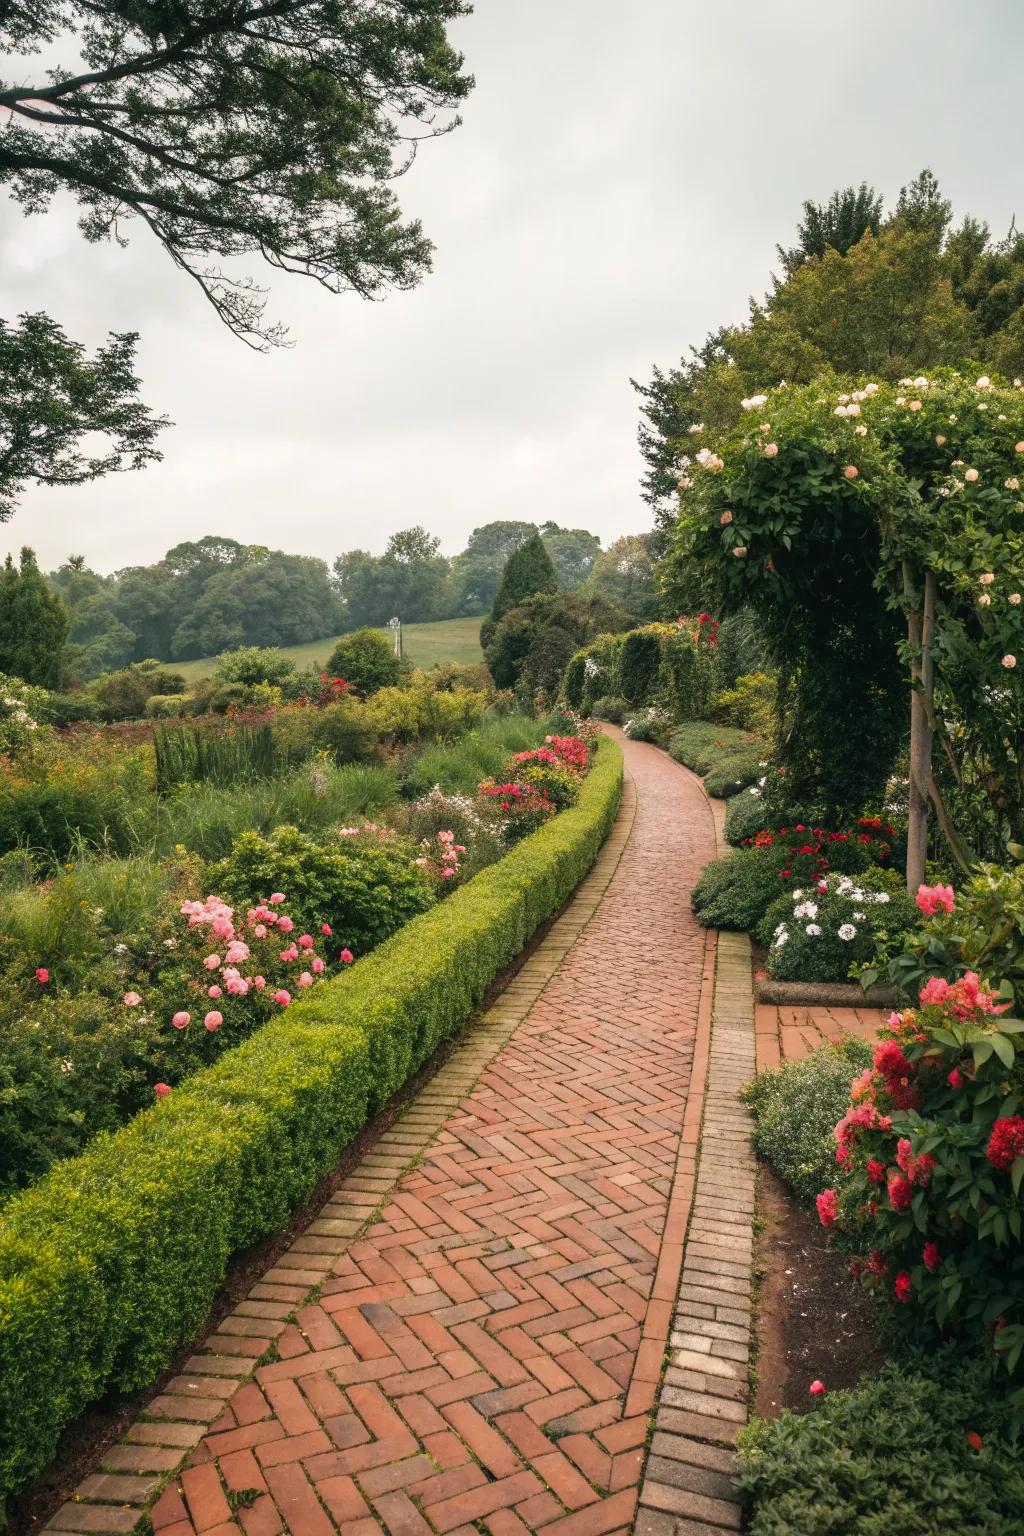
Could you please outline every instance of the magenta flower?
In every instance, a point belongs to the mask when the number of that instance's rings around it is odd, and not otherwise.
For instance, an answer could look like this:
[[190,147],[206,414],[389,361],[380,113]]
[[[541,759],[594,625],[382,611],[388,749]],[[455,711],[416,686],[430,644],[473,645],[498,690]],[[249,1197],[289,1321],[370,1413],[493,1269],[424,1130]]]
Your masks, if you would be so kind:
[[50,976],[48,969],[44,967],[38,967],[35,972],[36,981],[43,985],[49,984]]
[[289,917],[285,916],[281,916],[278,921],[278,926],[279,930],[286,933],[290,933],[294,928],[294,921]]
[[815,1379],[809,1386],[809,1394],[816,1397],[824,1395],[826,1390],[825,1386],[819,1379]]
[[332,930],[330,925],[324,922],[321,926],[321,934],[326,937],[332,936]]
[[278,989],[274,994],[274,1001],[282,1007],[288,1006],[292,1000],[290,994],[284,989]]
[[352,953],[349,949],[345,948],[340,951],[339,958],[340,962],[346,965],[353,963],[354,957]]

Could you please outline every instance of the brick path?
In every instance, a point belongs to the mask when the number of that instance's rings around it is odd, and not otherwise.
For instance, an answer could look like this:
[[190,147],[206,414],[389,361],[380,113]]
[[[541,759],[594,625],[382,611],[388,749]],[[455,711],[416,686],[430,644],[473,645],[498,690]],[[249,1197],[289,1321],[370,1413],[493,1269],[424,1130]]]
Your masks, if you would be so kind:
[[562,919],[458,1053],[350,1177],[308,1231],[261,1281],[51,1522],[50,1531],[128,1531],[161,1475],[174,1474],[150,1512],[157,1536],[333,1536],[523,1535],[624,1536],[633,1526],[649,1421],[668,1343],[693,1192],[710,1030],[714,942],[691,917],[689,887],[716,848],[713,822],[699,782],[651,746],[623,742],[632,783],[610,843]]

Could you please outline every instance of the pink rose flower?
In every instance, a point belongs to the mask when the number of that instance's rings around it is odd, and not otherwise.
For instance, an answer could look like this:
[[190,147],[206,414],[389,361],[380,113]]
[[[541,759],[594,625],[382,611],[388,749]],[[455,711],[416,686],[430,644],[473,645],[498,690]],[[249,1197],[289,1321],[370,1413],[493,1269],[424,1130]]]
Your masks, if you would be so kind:
[[174,1014],[172,1021],[173,1026],[178,1029],[182,1029],[188,1026],[190,1022],[191,1016],[189,1012],[183,1010]]
[[48,969],[44,967],[38,967],[35,972],[36,980],[42,985],[48,984],[50,977]]
[[218,969],[222,963],[220,954],[213,953],[206,956],[203,962],[204,967],[208,970],[212,971]]
[[281,932],[290,933],[294,928],[294,921],[289,917],[283,916],[278,919],[278,927]]
[[140,994],[134,991],[127,991],[124,995],[123,1000],[125,1005],[129,1007],[137,1007],[142,1001]]
[[810,1395],[817,1397],[824,1395],[826,1390],[824,1385],[819,1379],[815,1379],[810,1385],[808,1390]]
[[855,465],[847,465],[843,471],[844,477],[848,480],[852,481],[859,477],[859,471]]
[[306,934],[301,934],[298,940],[299,947],[306,950],[312,949],[314,944],[313,936]]
[[222,990],[220,986],[215,984],[210,986],[207,990],[208,996],[213,999],[219,998],[222,994]]
[[159,1082],[154,1085],[154,1094],[159,1099],[164,1098],[171,1094],[171,1086],[163,1082]]
[[321,934],[326,937],[332,936],[332,927],[326,922],[321,925]]
[[261,975],[256,975],[253,979],[252,985],[258,992],[266,988],[266,979]]
[[275,892],[269,898],[269,903],[275,905],[280,905],[286,900],[285,893]]
[[214,1032],[220,1027],[223,1022],[223,1016],[218,1010],[212,1010],[206,1014],[204,1021],[204,1025],[208,1032]]
[[292,1000],[290,994],[284,989],[278,989],[274,994],[274,1001],[282,1007],[288,1006]]
[[259,939],[265,938],[268,931],[266,925],[261,922],[255,925],[253,929],[253,935]]
[[349,949],[345,948],[340,951],[339,958],[340,962],[346,965],[353,963],[354,957],[352,953]]
[[318,975],[323,973],[325,969],[325,963],[323,959],[319,957],[315,957],[311,963],[311,967],[314,974]]
[[307,987],[313,984],[313,976],[309,971],[305,971],[298,977],[298,985],[303,988]]

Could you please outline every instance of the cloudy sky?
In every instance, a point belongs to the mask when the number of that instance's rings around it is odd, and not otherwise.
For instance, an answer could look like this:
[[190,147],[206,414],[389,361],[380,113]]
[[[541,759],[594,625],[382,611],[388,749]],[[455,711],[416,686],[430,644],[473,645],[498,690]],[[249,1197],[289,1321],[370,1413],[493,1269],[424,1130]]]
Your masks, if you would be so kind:
[[294,349],[257,357],[231,336],[142,228],[126,249],[84,243],[69,199],[33,220],[0,199],[0,314],[46,307],[73,336],[93,346],[108,329],[138,329],[145,400],[174,419],[161,465],[80,488],[30,491],[14,521],[0,529],[0,553],[30,542],[47,568],[76,551],[101,571],[156,559],[173,543],[211,532],[329,558],[353,546],[381,550],[391,532],[419,521],[455,553],[473,527],[492,518],[552,519],[611,538],[649,524],[638,494],[637,407],[628,379],[674,361],[718,323],[743,317],[749,294],[764,291],[778,241],[790,241],[802,200],[866,178],[888,199],[925,164],[936,171],[958,214],[970,210],[1002,234],[1015,212],[1024,223],[1019,69],[1024,50],[1024,9],[1019,0],[857,0],[856,4],[801,0],[483,0],[454,34],[478,83],[457,133],[427,147],[400,189],[406,211],[420,215],[437,248],[434,273],[417,290],[374,304],[326,295],[306,280],[272,275],[271,312],[290,327]]

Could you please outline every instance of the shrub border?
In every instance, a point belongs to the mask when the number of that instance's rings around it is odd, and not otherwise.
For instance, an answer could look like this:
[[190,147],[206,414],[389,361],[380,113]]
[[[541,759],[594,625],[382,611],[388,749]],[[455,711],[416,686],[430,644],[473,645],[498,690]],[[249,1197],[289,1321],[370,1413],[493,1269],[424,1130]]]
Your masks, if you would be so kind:
[[52,1456],[61,1431],[87,1404],[111,1389],[126,1391],[145,1385],[200,1331],[233,1253],[280,1228],[363,1126],[442,1043],[459,1033],[493,982],[589,871],[616,816],[622,787],[622,749],[605,738],[583,785],[580,800],[432,910],[413,919],[349,972],[320,987],[153,1108],[57,1168],[6,1207],[0,1220],[0,1497],[24,1485]]

